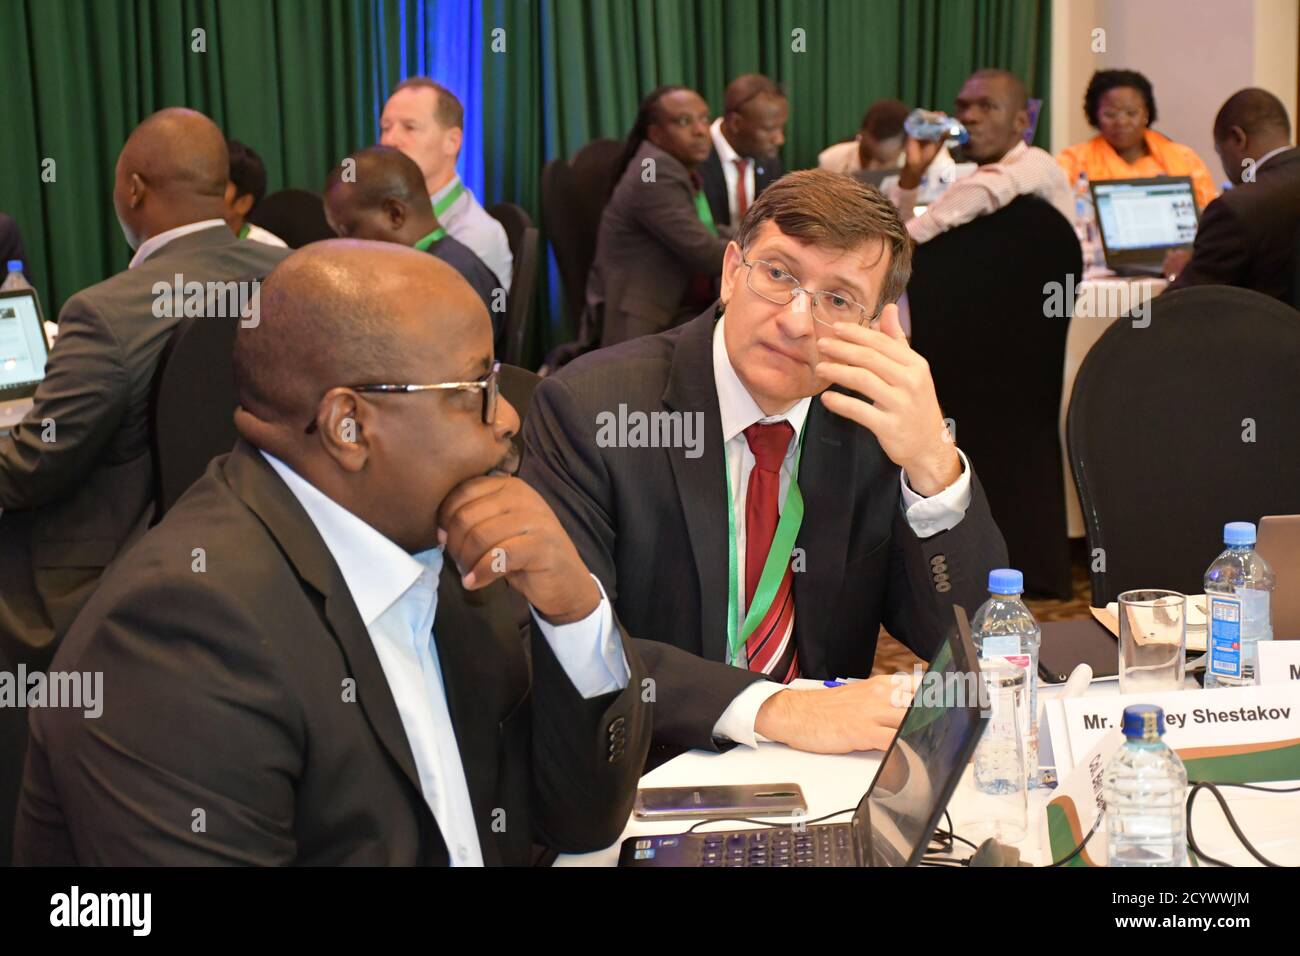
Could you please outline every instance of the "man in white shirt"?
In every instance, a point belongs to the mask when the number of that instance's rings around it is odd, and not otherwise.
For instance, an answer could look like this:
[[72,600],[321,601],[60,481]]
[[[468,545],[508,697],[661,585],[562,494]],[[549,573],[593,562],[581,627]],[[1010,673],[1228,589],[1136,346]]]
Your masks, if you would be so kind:
[[913,214],[922,176],[943,147],[942,141],[922,142],[909,138],[905,148],[905,163],[896,185],[888,195],[904,219],[910,237],[921,244],[950,229],[1002,208],[1020,195],[1037,195],[1049,202],[1073,223],[1074,201],[1066,176],[1049,152],[1025,144],[1022,137],[1029,124],[1027,91],[1018,77],[1006,71],[989,69],[974,72],[959,91],[954,115],[967,127],[970,138],[962,150],[963,160],[979,163],[979,169],[949,185],[940,197],[928,205],[920,215]]
[[669,643],[699,656],[695,669],[712,675],[694,696],[658,694],[655,741],[702,749],[769,738],[805,750],[838,752],[887,746],[910,695],[887,676],[820,691],[785,689],[791,678],[869,678],[880,626],[928,658],[951,625],[953,602],[973,610],[984,598],[988,571],[1006,561],[1005,547],[971,467],[949,438],[925,361],[906,344],[894,304],[909,276],[911,244],[897,214],[880,193],[842,174],[813,170],[789,173],[758,197],[725,254],[721,303],[681,327],[584,356],[543,381],[534,394],[525,428],[524,476],[552,505],[623,619],[640,637]]
[[778,152],[784,142],[784,128],[789,116],[788,100],[778,85],[762,74],[746,74],[734,79],[725,90],[723,114],[713,121],[709,129],[713,148],[699,170],[715,225],[729,227],[740,222],[748,208],[768,185],[783,174]]
[[[394,244],[333,240],[298,251],[267,278],[257,326],[239,328],[234,356],[240,440],[112,571],[72,629],[53,666],[103,674],[103,712],[93,721],[72,710],[45,710],[35,718],[16,838],[17,860],[29,864],[528,864],[534,841],[564,851],[594,850],[612,843],[628,818],[649,739],[650,711],[637,654],[551,510],[532,489],[511,475],[518,415],[497,392],[490,321],[480,300],[450,265]],[[527,602],[532,623],[521,631],[510,594]]]
[[380,119],[381,145],[395,147],[413,159],[420,167],[438,221],[449,234],[476,254],[496,276],[502,288],[509,290],[513,273],[513,260],[507,236],[501,224],[484,209],[456,172],[456,164],[463,138],[464,109],[458,98],[447,88],[425,77],[411,77],[399,84],[386,102]]
[[863,116],[858,134],[851,140],[834,144],[819,152],[817,168],[848,174],[860,171],[892,170],[902,165],[906,136],[903,125],[908,113],[907,105],[896,99],[881,99],[874,102]]

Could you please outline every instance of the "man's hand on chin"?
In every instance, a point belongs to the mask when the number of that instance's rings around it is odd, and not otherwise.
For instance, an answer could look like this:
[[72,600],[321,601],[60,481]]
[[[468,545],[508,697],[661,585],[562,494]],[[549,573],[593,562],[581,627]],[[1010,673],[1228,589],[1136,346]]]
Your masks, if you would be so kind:
[[911,674],[881,675],[835,688],[807,690],[788,689],[772,695],[760,708],[755,721],[755,729],[758,734],[796,749],[819,753],[846,753],[864,750],[885,750],[898,728],[915,691],[916,682]]
[[878,330],[850,323],[836,323],[834,336],[823,336],[817,343],[822,359],[816,367],[816,375],[865,397],[869,401],[836,391],[824,391],[820,398],[827,409],[871,430],[890,459],[905,472],[909,486],[922,497],[931,497],[953,484],[961,474],[961,462],[941,412],[928,362],[910,347],[899,322],[897,305],[889,304],[883,308]]

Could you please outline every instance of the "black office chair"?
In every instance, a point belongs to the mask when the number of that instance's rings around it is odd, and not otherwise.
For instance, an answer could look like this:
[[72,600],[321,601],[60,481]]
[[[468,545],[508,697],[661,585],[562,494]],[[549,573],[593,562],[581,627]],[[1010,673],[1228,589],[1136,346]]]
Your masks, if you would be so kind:
[[285,189],[265,196],[248,217],[250,222],[267,230],[283,240],[291,248],[296,249],[315,241],[337,238],[326,220],[321,196],[309,191],[297,189]]
[[505,228],[513,259],[513,274],[507,306],[507,315],[499,355],[500,361],[522,367],[530,318],[533,314],[536,285],[539,232],[525,210],[513,203],[497,203],[486,210]]
[[624,147],[622,140],[598,139],[585,144],[568,162],[559,159],[553,160],[544,167],[541,184],[543,225],[554,252],[564,291],[569,321],[575,330],[578,326],[585,304],[587,277],[593,263],[600,220],[614,181],[621,171],[615,168]]
[[156,500],[154,523],[161,520],[164,514],[204,472],[212,458],[230,451],[238,437],[232,421],[235,407],[232,355],[239,319],[189,317],[179,323],[165,347],[155,373],[150,400],[150,416]]
[[1231,519],[1257,522],[1262,515],[1300,512],[1300,313],[1271,297],[1241,288],[1202,285],[1164,294],[1151,301],[1150,327],[1134,327],[1132,320],[1117,320],[1088,352],[1077,376],[1068,411],[1067,445],[1092,553],[1092,604],[1102,606],[1132,588],[1166,588],[1194,594],[1203,591],[1203,572],[1222,549],[1222,526]]
[[1082,271],[1081,250],[1071,224],[1050,204],[1035,196],[1021,196],[1002,209],[951,230],[917,247],[908,291],[914,348],[929,361],[942,409],[955,423],[956,443],[969,457],[1007,544],[1011,566],[1022,570],[1027,592],[1067,599],[1072,591],[1063,466],[1058,427],[1068,317],[1046,317],[1044,285],[1054,282],[1072,291]]

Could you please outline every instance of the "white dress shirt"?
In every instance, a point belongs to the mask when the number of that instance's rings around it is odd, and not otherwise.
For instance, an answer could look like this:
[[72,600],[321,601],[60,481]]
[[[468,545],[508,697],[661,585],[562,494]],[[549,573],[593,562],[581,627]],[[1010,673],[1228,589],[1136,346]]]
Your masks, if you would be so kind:
[[899,211],[911,236],[919,245],[944,232],[1004,207],[1021,195],[1034,194],[1047,200],[1072,223],[1075,215],[1073,192],[1065,174],[1053,156],[1041,149],[1018,142],[999,162],[982,165],[969,175],[954,182],[919,215],[914,215],[917,190],[905,190],[895,184],[888,192],[889,197]]
[[[423,795],[436,820],[453,866],[483,866],[483,858],[464,769],[449,711],[433,628],[437,607],[439,578],[444,558],[440,547],[412,555],[317,489],[276,457],[262,453],[303,507],[335,561],[371,639],[395,703],[414,758]],[[558,627],[546,623],[533,610],[535,621],[576,689],[587,699],[626,687],[630,673],[603,588],[600,606],[582,621]],[[455,635],[455,639],[470,640],[472,635]]]
[[129,263],[128,268],[134,268],[144,261],[155,252],[173,240],[192,233],[219,226],[223,228],[228,228],[224,220],[219,218],[213,218],[179,226],[154,235],[141,243]]
[[[504,227],[480,205],[467,185],[450,207],[437,216],[439,224],[454,238],[474,252],[498,279],[502,288],[509,290],[513,273],[513,258]],[[431,196],[431,203],[436,208],[439,202],[463,182],[457,174],[448,184]]]
[[[735,514],[738,591],[744,595],[745,511],[749,476],[756,462],[743,433],[745,428],[757,422],[772,423],[787,420],[795,431],[781,467],[778,508],[783,509],[812,398],[803,398],[782,414],[766,416],[741,382],[727,353],[724,335],[725,315],[715,326],[713,340],[713,366],[721,416],[724,451]],[[907,519],[915,534],[923,538],[957,526],[970,504],[970,466],[963,453],[958,450],[964,470],[952,485],[927,499],[911,489],[900,469],[901,493]],[[774,681],[760,681],[746,688],[730,704],[714,725],[713,736],[754,747],[758,739],[754,727],[758,711],[765,700],[786,687]],[[744,608],[737,608],[738,618],[743,622]]]
[[756,162],[753,158],[740,156],[726,138],[721,128],[723,118],[719,117],[710,125],[710,134],[721,165],[726,187],[726,192],[731,224],[739,225],[739,218],[736,200],[736,187],[739,176],[735,161],[739,159],[747,159],[744,183],[744,187],[748,205],[752,205],[755,199],[755,172]]

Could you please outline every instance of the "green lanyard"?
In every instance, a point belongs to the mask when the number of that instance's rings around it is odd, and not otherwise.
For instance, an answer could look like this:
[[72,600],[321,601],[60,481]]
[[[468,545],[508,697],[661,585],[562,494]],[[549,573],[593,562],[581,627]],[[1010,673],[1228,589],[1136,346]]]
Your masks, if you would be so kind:
[[747,640],[766,615],[774,599],[789,563],[804,513],[804,503],[797,482],[797,475],[802,452],[803,436],[801,433],[790,483],[777,527],[751,605],[738,634],[737,627],[741,596],[739,592],[738,557],[734,500],[724,450],[724,465],[728,502],[728,614],[727,618],[728,662],[734,666],[747,667],[744,651]]
[[440,221],[444,215],[466,190],[463,182],[458,181],[455,187],[445,196],[434,204],[434,214]]
[[717,229],[707,199],[702,189],[695,192],[695,204],[698,217],[711,234],[717,237]]
[[247,238],[250,232],[251,226],[246,222],[241,228],[237,236],[238,239],[242,240]]
[[439,241],[447,235],[446,231],[441,226],[423,237],[414,244],[413,248],[420,251],[426,251],[435,243]]

